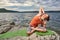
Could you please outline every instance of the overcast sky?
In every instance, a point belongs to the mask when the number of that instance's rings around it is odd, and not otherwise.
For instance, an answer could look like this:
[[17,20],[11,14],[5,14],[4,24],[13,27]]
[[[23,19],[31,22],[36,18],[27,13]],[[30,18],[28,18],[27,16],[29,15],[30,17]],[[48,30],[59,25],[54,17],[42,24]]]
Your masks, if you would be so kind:
[[44,8],[44,10],[60,10],[60,0],[0,0],[0,8],[5,8],[9,10],[14,10],[18,11],[23,10],[39,10],[39,7],[43,6]]

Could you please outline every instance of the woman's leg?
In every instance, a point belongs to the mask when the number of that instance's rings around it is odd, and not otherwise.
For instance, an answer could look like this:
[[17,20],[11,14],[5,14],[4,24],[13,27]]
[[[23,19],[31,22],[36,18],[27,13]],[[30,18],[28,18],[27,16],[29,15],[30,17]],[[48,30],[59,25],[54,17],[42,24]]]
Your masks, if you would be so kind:
[[32,30],[26,33],[29,35],[31,34],[34,33],[35,30]]
[[27,30],[27,34],[30,35],[36,30],[31,29],[30,24]]
[[37,26],[36,30],[40,32],[46,32],[47,31],[46,28],[42,27],[38,28]]

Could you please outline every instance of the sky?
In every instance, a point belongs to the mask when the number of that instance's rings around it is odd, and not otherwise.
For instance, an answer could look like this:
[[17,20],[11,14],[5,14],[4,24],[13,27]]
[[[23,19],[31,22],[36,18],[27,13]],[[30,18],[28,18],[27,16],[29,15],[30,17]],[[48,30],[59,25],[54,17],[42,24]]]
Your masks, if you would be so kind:
[[4,8],[9,10],[22,11],[26,10],[24,11],[28,10],[26,11],[31,10],[40,10],[38,9],[42,6],[44,9],[44,10],[48,11],[53,10],[55,11],[56,9],[57,11],[60,10],[60,0],[0,0],[0,8]]

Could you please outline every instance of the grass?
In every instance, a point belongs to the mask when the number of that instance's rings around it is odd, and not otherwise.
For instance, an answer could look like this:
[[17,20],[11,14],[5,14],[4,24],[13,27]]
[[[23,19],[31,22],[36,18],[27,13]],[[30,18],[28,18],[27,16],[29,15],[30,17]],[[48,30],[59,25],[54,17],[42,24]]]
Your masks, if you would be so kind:
[[[26,29],[22,29],[24,30],[18,30],[14,32],[9,32],[2,34],[0,34],[0,38],[9,38],[19,36],[27,36],[26,31],[27,33]],[[37,35],[42,35],[40,36],[47,35],[52,35],[54,33],[50,30],[48,30],[48,31],[44,33],[45,32],[36,32]]]
[[17,36],[27,36],[25,28],[24,30],[18,30],[14,32],[9,32],[2,34],[0,34],[0,38],[9,38]]
[[51,30],[47,30],[47,32],[36,32],[36,34],[41,36],[50,35],[54,34]]

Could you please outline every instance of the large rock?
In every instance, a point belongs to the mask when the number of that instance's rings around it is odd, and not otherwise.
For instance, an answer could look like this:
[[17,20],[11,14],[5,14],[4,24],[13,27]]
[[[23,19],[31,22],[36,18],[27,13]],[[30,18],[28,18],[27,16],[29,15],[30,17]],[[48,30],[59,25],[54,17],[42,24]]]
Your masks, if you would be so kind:
[[8,32],[10,30],[12,29],[10,28],[13,28],[15,24],[13,21],[12,23],[11,23],[4,25],[0,26],[0,34],[2,34]]
[[59,36],[56,32],[52,31],[53,32],[55,33],[53,35],[49,35],[41,36],[35,34],[37,33],[34,33],[30,36],[25,37],[23,36],[17,36],[12,38],[2,39],[3,40],[59,40]]
[[11,21],[4,20],[0,20],[0,26],[5,25],[10,23]]
[[13,27],[10,25],[4,25],[0,27],[0,34],[6,33],[8,31]]

